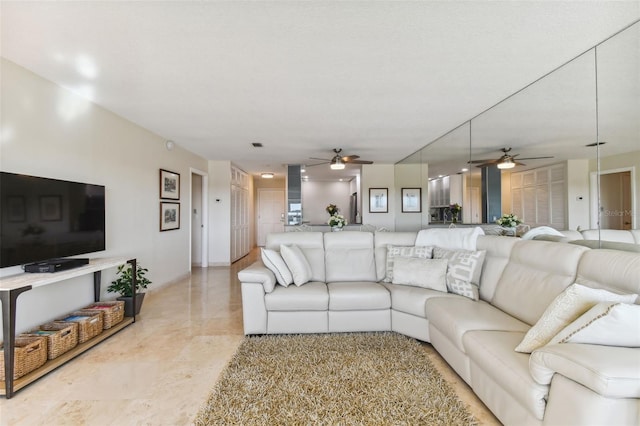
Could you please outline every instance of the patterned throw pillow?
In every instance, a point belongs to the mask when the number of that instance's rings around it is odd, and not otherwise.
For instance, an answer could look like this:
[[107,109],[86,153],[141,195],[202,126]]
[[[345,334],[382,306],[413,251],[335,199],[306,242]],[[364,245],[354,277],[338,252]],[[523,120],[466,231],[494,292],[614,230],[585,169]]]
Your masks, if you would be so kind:
[[461,295],[476,301],[479,299],[479,284],[482,267],[486,254],[485,250],[478,251],[462,250],[451,250],[435,247],[433,251],[433,255],[434,259],[448,259],[447,278],[447,288],[449,292]]
[[406,257],[428,259],[432,257],[433,246],[401,246],[387,245],[386,270],[386,274],[383,282],[391,283],[393,279],[394,258],[399,257]]
[[518,352],[529,353],[547,344],[562,330],[598,303],[607,302],[634,303],[637,297],[635,294],[625,295],[616,294],[603,289],[595,289],[575,283],[568,287],[553,300],[533,327],[527,332],[522,341],[514,350]]

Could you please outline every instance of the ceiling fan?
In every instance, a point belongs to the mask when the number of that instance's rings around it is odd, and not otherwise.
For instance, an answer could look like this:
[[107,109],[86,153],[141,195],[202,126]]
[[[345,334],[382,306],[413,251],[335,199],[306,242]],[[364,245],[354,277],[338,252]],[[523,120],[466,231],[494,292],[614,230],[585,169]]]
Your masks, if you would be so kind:
[[516,165],[521,166],[526,165],[520,162],[521,160],[525,160],[544,159],[553,158],[553,156],[529,157],[516,159],[520,154],[509,155],[512,148],[508,148],[502,148],[503,155],[499,159],[494,159],[472,160],[467,163],[472,164],[480,164],[476,167],[487,167],[492,165],[496,165],[500,169],[509,169],[515,167]]
[[373,164],[373,161],[359,160],[359,155],[341,156],[342,148],[334,148],[333,151],[335,154],[332,159],[328,159],[309,157],[314,160],[321,160],[324,162],[315,164],[308,166],[314,166],[329,163],[332,170],[340,170],[344,169],[346,164]]

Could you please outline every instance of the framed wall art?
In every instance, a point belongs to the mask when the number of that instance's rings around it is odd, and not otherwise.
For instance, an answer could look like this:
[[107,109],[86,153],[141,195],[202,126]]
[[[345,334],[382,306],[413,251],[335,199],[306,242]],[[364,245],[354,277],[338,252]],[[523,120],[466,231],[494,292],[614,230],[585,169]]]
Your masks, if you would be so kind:
[[180,174],[166,170],[160,168],[160,198],[165,199],[180,200]]
[[421,188],[401,188],[402,200],[402,213],[408,212],[409,213],[417,212],[417,213],[421,212]]
[[172,202],[160,202],[160,231],[164,231],[175,230],[180,228],[180,203]]
[[6,202],[7,222],[26,222],[26,211],[25,198],[21,196],[8,196]]
[[388,188],[369,188],[369,213],[388,213]]

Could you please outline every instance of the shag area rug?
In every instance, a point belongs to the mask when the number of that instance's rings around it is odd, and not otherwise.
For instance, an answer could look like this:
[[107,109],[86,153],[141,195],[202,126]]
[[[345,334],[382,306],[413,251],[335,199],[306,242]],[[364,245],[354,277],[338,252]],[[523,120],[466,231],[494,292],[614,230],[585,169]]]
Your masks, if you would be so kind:
[[393,333],[340,333],[312,335],[278,335],[247,337],[222,373],[209,398],[196,417],[195,425],[292,425],[473,425],[477,423],[451,388],[432,365],[420,343],[408,337]]

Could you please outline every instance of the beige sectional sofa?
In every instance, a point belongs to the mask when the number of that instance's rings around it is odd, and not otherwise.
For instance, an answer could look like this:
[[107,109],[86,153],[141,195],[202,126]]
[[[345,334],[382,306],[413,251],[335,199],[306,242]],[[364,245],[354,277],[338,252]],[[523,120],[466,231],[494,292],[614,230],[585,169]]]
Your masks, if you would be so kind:
[[299,246],[310,267],[309,283],[285,287],[277,284],[274,273],[259,261],[239,273],[242,289],[244,334],[349,332],[354,331],[395,331],[432,344],[435,348],[502,423],[511,425],[640,424],[640,348],[590,344],[562,343],[545,345],[529,354],[514,351],[554,300],[576,281],[590,289],[603,289],[620,294],[629,294],[636,303],[640,288],[640,254],[616,250],[592,249],[577,245],[494,236],[479,236],[475,248],[486,252],[479,283],[479,300],[425,288],[384,282],[388,246],[415,246],[417,232],[341,232],[337,233],[298,232],[270,234],[265,248],[278,251],[283,244]]

